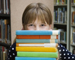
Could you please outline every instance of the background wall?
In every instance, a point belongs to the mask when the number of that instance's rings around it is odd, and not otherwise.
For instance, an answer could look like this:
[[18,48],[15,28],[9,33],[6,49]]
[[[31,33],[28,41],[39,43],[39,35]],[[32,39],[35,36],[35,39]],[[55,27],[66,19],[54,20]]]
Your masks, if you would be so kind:
[[[40,2],[44,4],[49,7],[50,11],[51,9],[52,17],[54,13],[54,2],[53,1],[55,0],[10,0],[10,6],[11,20],[11,43],[12,45],[14,38],[17,36],[15,34],[16,30],[21,30],[22,28],[22,14],[27,5],[29,5],[31,3],[35,3]],[[53,26],[52,27],[53,29]]]

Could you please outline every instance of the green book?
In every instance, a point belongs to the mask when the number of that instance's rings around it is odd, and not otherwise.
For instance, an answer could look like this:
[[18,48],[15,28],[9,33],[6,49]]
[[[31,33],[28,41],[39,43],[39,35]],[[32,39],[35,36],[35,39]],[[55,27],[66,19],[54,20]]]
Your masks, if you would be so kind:
[[56,52],[17,52],[17,57],[42,57],[53,58],[57,58],[58,56],[58,51]]

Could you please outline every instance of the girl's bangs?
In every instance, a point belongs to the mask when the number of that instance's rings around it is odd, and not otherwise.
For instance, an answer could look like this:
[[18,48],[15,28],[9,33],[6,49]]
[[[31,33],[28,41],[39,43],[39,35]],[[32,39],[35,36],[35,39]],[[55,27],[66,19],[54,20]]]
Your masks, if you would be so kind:
[[25,19],[25,24],[32,23],[34,23],[36,19],[41,20],[41,22],[49,24],[49,19],[47,14],[48,13],[40,9],[36,10],[35,8],[33,11],[33,9],[29,11],[28,12],[25,17],[26,21]]

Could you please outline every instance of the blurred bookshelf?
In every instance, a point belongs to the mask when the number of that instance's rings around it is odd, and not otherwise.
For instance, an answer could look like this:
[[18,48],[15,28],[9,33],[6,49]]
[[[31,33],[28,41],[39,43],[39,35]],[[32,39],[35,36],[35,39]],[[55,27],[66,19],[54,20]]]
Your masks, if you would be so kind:
[[67,32],[66,34],[67,30],[67,0],[54,0],[54,28],[55,30],[60,29],[64,30],[63,31],[61,34],[60,32],[61,36],[64,36],[62,37],[60,37],[60,43],[67,48],[67,37],[66,39],[67,35]]
[[71,18],[71,27],[70,25],[71,29],[70,34],[71,32],[70,37],[70,50],[74,55],[73,51],[75,50],[75,0],[71,0],[71,16],[70,14]]
[[54,7],[59,7],[57,6],[62,7],[67,7],[67,4],[61,4],[57,5],[54,5]]
[[65,42],[59,42],[62,44],[68,44]]
[[10,19],[10,14],[0,14],[0,19]]
[[[10,0],[0,0],[0,42],[5,43],[10,45],[11,43],[11,27],[10,24],[11,26],[10,21]],[[7,50],[4,46],[0,46],[0,60],[6,60],[7,58]]]
[[[75,54],[74,52],[75,52],[75,0],[54,0],[54,29],[62,29],[64,32],[66,32],[66,39],[65,39],[65,42],[63,38],[62,40],[60,39],[60,42],[62,45],[66,46],[67,49],[68,49],[71,53]],[[63,9],[66,9],[64,11],[66,11],[66,14],[63,13]],[[64,18],[63,14],[68,16],[66,16],[67,18],[66,19]],[[67,2],[66,4],[62,4],[62,2],[64,1],[64,2]],[[63,21],[63,17],[65,20]],[[61,34],[64,35],[64,33]],[[66,24],[65,21],[66,21]],[[55,3],[56,2],[56,3]],[[63,8],[64,7],[64,8]]]
[[67,25],[67,23],[53,23],[56,25]]

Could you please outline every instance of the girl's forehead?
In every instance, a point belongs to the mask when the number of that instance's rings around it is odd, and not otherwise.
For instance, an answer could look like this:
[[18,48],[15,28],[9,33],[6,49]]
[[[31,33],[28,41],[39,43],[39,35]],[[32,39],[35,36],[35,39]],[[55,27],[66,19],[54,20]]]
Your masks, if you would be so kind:
[[28,23],[48,23],[46,21],[38,19],[37,19],[35,20],[34,20]]

